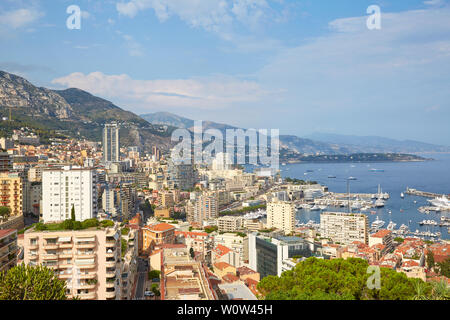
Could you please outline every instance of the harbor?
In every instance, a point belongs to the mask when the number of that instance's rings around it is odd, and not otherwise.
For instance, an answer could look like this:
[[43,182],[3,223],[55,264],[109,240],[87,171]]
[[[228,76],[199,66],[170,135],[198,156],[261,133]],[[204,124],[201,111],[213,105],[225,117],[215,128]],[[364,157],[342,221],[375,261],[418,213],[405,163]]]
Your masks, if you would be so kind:
[[[446,219],[450,214],[445,205],[449,189],[450,173],[450,155],[438,155],[443,159],[432,162],[412,163],[377,163],[377,167],[385,172],[372,172],[368,170],[374,165],[364,163],[346,164],[287,164],[282,171],[282,176],[301,179],[306,179],[304,174],[308,169],[308,180],[315,181],[328,188],[328,192],[310,199],[295,202],[297,210],[296,219],[299,225],[316,224],[320,223],[320,214],[325,211],[364,213],[369,217],[369,227],[378,219],[385,222],[382,228],[393,230],[394,236],[405,237],[417,237],[437,240],[441,239],[448,240],[450,228]],[[425,220],[437,221],[437,225],[420,224]],[[347,183],[348,177],[354,177],[358,180],[351,180]],[[383,193],[383,197],[378,196]]]

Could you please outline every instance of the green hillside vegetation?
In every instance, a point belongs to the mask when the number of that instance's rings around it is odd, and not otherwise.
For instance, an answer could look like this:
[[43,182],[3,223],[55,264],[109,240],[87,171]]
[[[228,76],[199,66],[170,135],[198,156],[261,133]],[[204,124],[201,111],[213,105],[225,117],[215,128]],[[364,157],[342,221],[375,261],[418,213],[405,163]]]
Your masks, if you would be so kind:
[[449,299],[449,290],[438,283],[434,284],[426,283],[419,279],[407,278],[405,274],[386,268],[381,268],[381,290],[369,289],[366,282],[371,275],[367,273],[368,264],[366,260],[356,258],[327,260],[313,258],[309,258],[303,262],[298,263],[294,269],[283,273],[281,277],[269,276],[261,280],[257,287],[266,300],[378,300],[445,299]]

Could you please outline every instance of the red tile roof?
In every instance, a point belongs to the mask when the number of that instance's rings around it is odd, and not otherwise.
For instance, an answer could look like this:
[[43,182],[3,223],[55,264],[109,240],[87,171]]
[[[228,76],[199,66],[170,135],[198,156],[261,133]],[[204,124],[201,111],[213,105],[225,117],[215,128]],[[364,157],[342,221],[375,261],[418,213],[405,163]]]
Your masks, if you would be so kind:
[[169,224],[165,223],[160,223],[158,224],[145,227],[151,231],[158,232],[163,232],[168,231],[174,229],[175,229],[175,227]]
[[223,270],[228,267],[233,267],[233,266],[225,262],[218,262],[214,264],[214,267],[218,268],[219,270]]
[[8,236],[18,230],[14,229],[2,229],[4,230],[0,230],[0,238],[2,238]]
[[386,229],[383,229],[371,235],[370,236],[374,238],[383,238],[392,233],[391,231]]
[[223,256],[228,253],[232,251],[231,249],[227,247],[220,244],[214,249],[214,250],[217,255],[221,257],[222,256]]

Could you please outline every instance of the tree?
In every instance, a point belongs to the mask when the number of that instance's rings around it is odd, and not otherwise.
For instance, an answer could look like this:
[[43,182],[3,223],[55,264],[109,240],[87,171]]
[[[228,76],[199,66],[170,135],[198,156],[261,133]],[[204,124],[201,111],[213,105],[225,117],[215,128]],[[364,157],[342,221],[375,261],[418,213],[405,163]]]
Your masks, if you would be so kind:
[[72,205],[71,214],[71,220],[74,221],[76,220],[75,214],[75,210],[74,205]]
[[430,249],[427,253],[426,258],[427,265],[430,270],[434,268],[435,267],[435,263],[434,254]]
[[271,276],[262,279],[258,285],[258,289],[266,300],[410,300],[416,296],[416,281],[420,282],[421,297],[430,295],[431,291],[430,285],[419,279],[408,279],[406,275],[387,268],[380,268],[381,289],[369,289],[367,283],[371,274],[367,273],[369,265],[367,261],[357,258],[325,260],[312,257],[297,264],[294,269],[282,273],[281,277]]
[[0,206],[0,219],[1,219],[5,220],[9,218],[11,211],[12,210],[8,207]]
[[439,268],[440,272],[440,274],[448,278],[450,278],[450,257],[445,260],[441,262],[438,262],[437,264]]
[[195,257],[195,253],[193,248],[191,246],[190,250],[190,254],[191,258],[194,258]]
[[43,266],[34,267],[22,264],[22,265],[11,268],[8,272],[0,272],[0,300],[66,300],[66,282],[59,279],[54,271]]

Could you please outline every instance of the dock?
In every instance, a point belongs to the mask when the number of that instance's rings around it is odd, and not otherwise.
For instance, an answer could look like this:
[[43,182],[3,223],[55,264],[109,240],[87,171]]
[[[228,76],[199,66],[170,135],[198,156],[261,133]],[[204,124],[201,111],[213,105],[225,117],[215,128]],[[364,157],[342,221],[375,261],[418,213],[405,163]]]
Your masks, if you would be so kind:
[[429,198],[436,198],[444,196],[443,194],[440,194],[423,191],[418,190],[409,188],[408,187],[405,193],[409,195],[419,196]]

